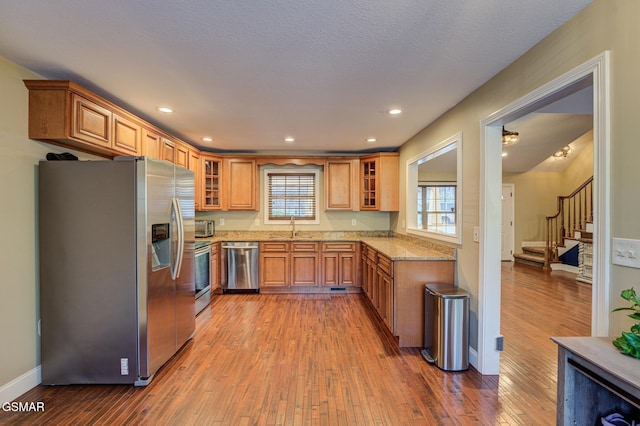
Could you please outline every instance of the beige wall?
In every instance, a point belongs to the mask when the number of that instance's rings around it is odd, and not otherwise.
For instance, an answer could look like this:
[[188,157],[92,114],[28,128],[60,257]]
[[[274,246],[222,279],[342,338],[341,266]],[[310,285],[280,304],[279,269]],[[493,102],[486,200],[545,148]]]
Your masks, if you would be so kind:
[[[640,56],[637,51],[640,29],[636,21],[640,13],[640,2],[633,0],[595,0],[592,4],[563,26],[502,71],[402,146],[401,151],[401,211],[390,219],[396,232],[406,232],[401,226],[405,217],[406,187],[404,167],[407,159],[458,132],[463,132],[463,242],[458,251],[458,284],[472,294],[471,346],[477,348],[477,310],[479,245],[472,241],[473,227],[479,226],[480,138],[480,120],[563,74],[607,50],[611,51],[611,192],[611,236],[640,239],[640,221],[637,213],[640,209],[640,198],[636,189],[640,145],[636,141],[637,102],[640,97]],[[615,266],[611,266],[609,281],[611,289],[609,296],[612,307],[620,304],[619,294],[622,289],[639,284],[640,270]],[[610,334],[618,334],[620,330],[629,326],[630,321],[619,314],[610,314]]]
[[545,216],[555,214],[557,207],[557,195],[563,195],[562,173],[527,172],[525,173],[503,173],[503,183],[514,184],[514,225],[514,247],[515,253],[521,252],[522,241],[545,241]]
[[581,150],[573,157],[569,157],[569,160],[553,160],[557,161],[570,161],[564,171],[554,172],[541,172],[539,166],[526,173],[503,173],[503,183],[514,184],[515,193],[514,220],[514,247],[516,253],[521,252],[522,241],[542,242],[545,238],[545,217],[552,215],[557,211],[557,196],[570,194],[590,177],[593,176],[593,132],[589,131],[574,142],[581,144]]
[[569,195],[589,178],[593,176],[593,162],[594,156],[593,131],[590,131],[575,141],[580,144],[582,148],[572,160],[562,174],[563,195]]
[[[38,305],[37,209],[37,164],[50,152],[72,151],[30,140],[27,135],[28,91],[21,80],[40,77],[0,57],[0,91],[2,98],[0,105],[0,192],[2,199],[0,210],[0,233],[3,243],[0,267],[2,274],[0,281],[0,318],[2,349],[0,353],[0,387],[12,380],[35,369],[39,363],[39,339],[37,335]],[[89,157],[75,152],[81,159]]]

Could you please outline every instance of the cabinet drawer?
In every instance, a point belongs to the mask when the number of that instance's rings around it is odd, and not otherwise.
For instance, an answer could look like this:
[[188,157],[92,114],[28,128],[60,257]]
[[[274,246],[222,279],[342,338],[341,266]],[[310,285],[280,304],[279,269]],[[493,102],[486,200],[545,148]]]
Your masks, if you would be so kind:
[[291,245],[291,251],[294,252],[317,252],[318,250],[318,243],[316,242],[292,242]]
[[352,242],[330,242],[322,244],[322,252],[356,252],[356,243]]
[[263,252],[288,252],[289,250],[289,243],[287,242],[264,242],[260,244],[260,251]]
[[393,274],[392,261],[384,255],[378,254],[378,258],[377,260],[379,269],[385,273],[392,278]]
[[365,256],[369,259],[375,262],[376,262],[377,258],[377,252],[373,249],[372,248],[367,246],[365,251],[363,251],[363,256]]

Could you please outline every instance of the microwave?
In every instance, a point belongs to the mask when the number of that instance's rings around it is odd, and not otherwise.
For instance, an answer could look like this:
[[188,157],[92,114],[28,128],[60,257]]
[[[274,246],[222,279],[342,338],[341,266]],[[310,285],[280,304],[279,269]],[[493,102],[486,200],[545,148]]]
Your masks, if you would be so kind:
[[211,237],[215,236],[215,221],[211,220],[195,220],[195,238],[202,238]]

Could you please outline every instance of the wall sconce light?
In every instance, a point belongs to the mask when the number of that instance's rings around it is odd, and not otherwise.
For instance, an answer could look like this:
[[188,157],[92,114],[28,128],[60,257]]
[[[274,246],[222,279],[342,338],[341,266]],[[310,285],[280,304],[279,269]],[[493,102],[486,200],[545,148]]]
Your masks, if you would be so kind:
[[561,159],[565,158],[572,152],[572,148],[571,147],[567,145],[560,150],[554,153],[553,156],[553,157],[557,159]]
[[504,146],[508,146],[513,145],[519,142],[519,134],[518,132],[510,131],[506,130],[504,126],[502,128],[502,145]]

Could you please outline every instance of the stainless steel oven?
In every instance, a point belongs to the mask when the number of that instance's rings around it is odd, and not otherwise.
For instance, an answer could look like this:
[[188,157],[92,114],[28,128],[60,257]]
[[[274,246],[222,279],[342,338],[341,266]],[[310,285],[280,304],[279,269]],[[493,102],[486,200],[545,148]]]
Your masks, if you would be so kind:
[[211,242],[205,241],[196,241],[195,258],[195,287],[196,309],[196,314],[203,310],[210,302],[211,298],[210,289],[211,291]]

